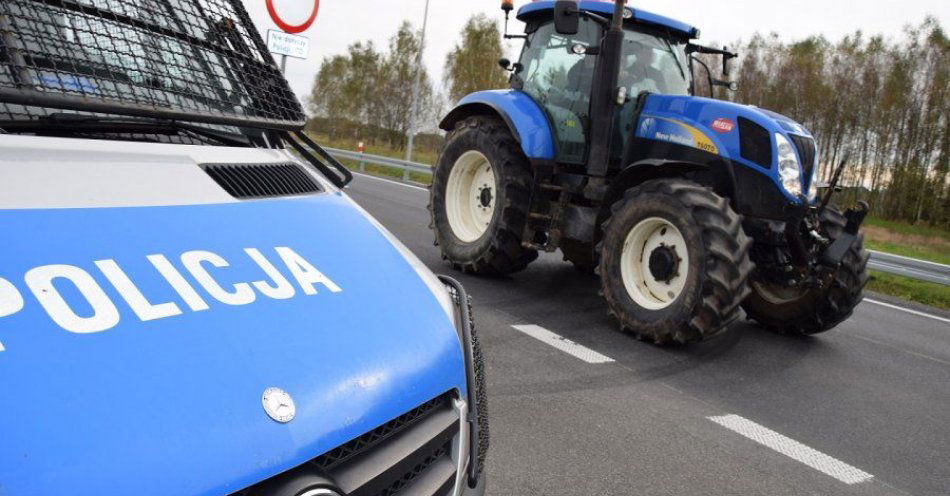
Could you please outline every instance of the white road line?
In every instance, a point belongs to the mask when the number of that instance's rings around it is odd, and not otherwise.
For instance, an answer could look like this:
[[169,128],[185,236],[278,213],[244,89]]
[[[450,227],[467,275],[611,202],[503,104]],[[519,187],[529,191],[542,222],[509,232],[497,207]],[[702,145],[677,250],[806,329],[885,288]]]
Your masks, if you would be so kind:
[[856,468],[828,455],[822,453],[794,440],[737,415],[731,414],[723,416],[706,417],[710,420],[747,438],[839,480],[844,483],[849,485],[863,482],[873,478],[873,475]]
[[867,298],[866,297],[863,301],[871,303],[893,309],[899,310],[908,313],[928,318],[947,323],[950,323],[950,319],[945,318],[923,312],[918,311],[887,303]]
[[588,363],[594,364],[613,363],[613,359],[565,338],[539,326],[533,325],[512,325],[513,328],[549,345],[573,356]]
[[426,188],[418,186],[384,178],[374,175],[350,171],[355,175],[375,179],[386,182],[407,187],[428,192],[429,190]]

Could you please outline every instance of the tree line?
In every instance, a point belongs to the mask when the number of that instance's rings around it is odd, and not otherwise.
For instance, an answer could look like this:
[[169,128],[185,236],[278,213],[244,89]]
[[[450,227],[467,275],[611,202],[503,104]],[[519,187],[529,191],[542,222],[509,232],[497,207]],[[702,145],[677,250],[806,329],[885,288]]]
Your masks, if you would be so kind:
[[360,41],[349,46],[346,53],[324,59],[317,74],[307,103],[310,113],[320,125],[320,130],[332,138],[345,137],[374,143],[381,141],[396,149],[402,149],[406,144],[412,101],[412,86],[416,71],[422,71],[419,98],[415,118],[417,129],[432,130],[447,109],[448,103],[456,101],[466,94],[483,89],[504,87],[508,80],[496,62],[502,55],[501,34],[496,24],[483,15],[476,15],[467,21],[460,40],[445,58],[444,92],[435,84],[425,66],[417,66],[416,61],[422,45],[422,35],[406,20],[390,39],[385,51],[378,49],[372,41]]
[[[906,28],[898,39],[855,33],[835,42],[820,36],[788,42],[775,35],[757,35],[747,42],[735,43],[741,56],[733,77],[740,85],[735,94],[717,86],[714,96],[779,112],[800,122],[814,133],[819,143],[820,179],[828,182],[847,148],[852,151],[850,166],[842,179],[844,203],[868,199],[874,216],[950,228],[950,43],[938,21],[931,17],[916,26]],[[421,46],[420,33],[405,21],[383,51],[369,41],[352,44],[346,54],[325,58],[316,77],[308,105],[312,116],[320,118],[321,132],[373,142],[381,140],[398,149],[405,145],[411,101],[412,78],[416,70],[423,71],[416,122],[428,123],[423,127],[431,130],[451,104],[472,91],[506,87],[508,77],[496,64],[503,53],[500,27],[482,14],[471,17],[445,62],[445,79],[440,86],[433,82],[425,67],[416,67],[415,61]],[[703,70],[696,64],[697,95],[710,95]],[[703,56],[721,79],[718,60]]]
[[728,98],[784,114],[799,121],[816,136],[819,146],[821,179],[828,182],[847,149],[851,151],[850,165],[842,177],[843,200],[852,202],[858,199],[869,200],[874,215],[888,219],[950,227],[950,176],[947,169],[950,156],[950,42],[936,19],[928,18],[919,25],[907,28],[899,39],[865,35],[859,31],[834,43],[820,36],[786,43],[776,36],[756,36],[740,47],[742,58],[735,78],[739,84],[739,91]]

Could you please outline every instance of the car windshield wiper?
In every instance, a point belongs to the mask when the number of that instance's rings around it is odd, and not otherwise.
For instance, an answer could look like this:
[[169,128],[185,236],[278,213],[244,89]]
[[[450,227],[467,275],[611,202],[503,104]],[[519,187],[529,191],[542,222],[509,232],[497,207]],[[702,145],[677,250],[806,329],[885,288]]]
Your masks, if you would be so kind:
[[65,136],[79,134],[149,134],[175,136],[185,134],[216,142],[228,146],[251,147],[252,143],[248,137],[242,134],[225,132],[172,120],[158,120],[103,117],[64,113],[54,113],[47,116],[28,120],[14,120],[0,121],[0,131],[13,134],[24,133],[53,136]]

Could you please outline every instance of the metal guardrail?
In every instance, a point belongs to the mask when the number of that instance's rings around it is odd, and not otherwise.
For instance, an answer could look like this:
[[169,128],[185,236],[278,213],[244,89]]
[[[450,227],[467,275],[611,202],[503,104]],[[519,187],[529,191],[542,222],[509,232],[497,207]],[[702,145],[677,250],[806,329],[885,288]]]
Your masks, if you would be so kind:
[[431,175],[432,171],[432,167],[426,164],[405,161],[393,158],[345,150],[330,148],[323,148],[330,154],[339,159],[344,159],[358,162],[358,172],[365,172],[365,165],[369,164],[389,167],[402,170],[402,182],[409,182],[409,173],[412,172]]
[[[912,279],[946,285],[950,285],[950,266],[942,264],[874,251],[871,251],[871,259],[869,263],[869,268],[879,271]],[[409,182],[409,172],[432,175],[432,167],[426,164],[405,161],[388,157],[330,148],[325,148],[329,153],[337,158],[351,160],[358,163],[358,171],[365,172],[365,165],[370,164],[394,168],[402,171],[402,182]]]
[[879,271],[923,281],[946,285],[950,285],[950,265],[946,265],[892,254],[875,251],[871,251],[871,259],[869,263],[869,268]]

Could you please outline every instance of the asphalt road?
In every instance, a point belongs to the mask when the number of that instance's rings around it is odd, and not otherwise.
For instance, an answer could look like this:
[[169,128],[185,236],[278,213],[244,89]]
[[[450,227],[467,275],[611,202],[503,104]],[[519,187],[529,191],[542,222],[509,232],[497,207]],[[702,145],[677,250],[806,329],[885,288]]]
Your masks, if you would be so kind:
[[[950,320],[946,314],[906,312],[902,307],[866,302],[839,329],[814,338],[790,338],[767,333],[746,322],[735,324],[723,338],[686,348],[660,348],[639,342],[618,330],[597,293],[597,278],[578,273],[557,254],[544,255],[525,271],[508,278],[477,278],[452,272],[431,242],[425,190],[358,175],[348,193],[393,232],[432,269],[459,278],[474,298],[477,329],[486,353],[490,403],[492,446],[488,465],[489,495],[828,495],[950,495]],[[536,325],[602,355],[606,360],[583,360],[583,349],[559,339],[545,341],[511,326]]]

